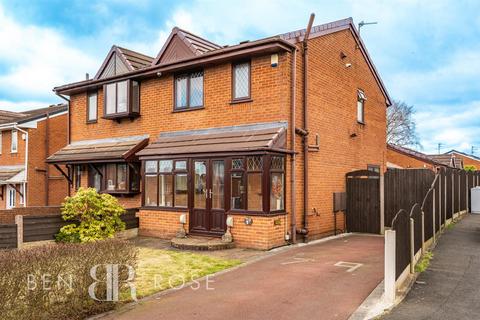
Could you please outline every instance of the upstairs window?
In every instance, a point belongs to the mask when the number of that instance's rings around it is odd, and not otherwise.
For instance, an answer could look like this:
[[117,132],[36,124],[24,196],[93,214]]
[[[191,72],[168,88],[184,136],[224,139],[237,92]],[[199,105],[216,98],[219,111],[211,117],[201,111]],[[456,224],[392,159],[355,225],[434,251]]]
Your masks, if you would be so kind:
[[104,118],[117,118],[138,116],[139,112],[139,85],[138,81],[127,80],[119,82],[104,85],[104,91],[105,95],[104,100]]
[[241,100],[250,98],[251,84],[251,74],[250,70],[251,70],[250,62],[243,62],[239,63],[233,64],[232,69],[232,92],[233,100]]
[[98,101],[97,96],[97,92],[92,92],[88,94],[87,103],[87,122],[96,122],[97,120],[97,112],[98,108],[97,101]]
[[357,121],[362,124],[366,123],[365,122],[364,115],[364,107],[366,99],[365,93],[361,90],[358,90],[357,95]]
[[18,132],[16,130],[12,130],[11,135],[11,153],[17,153],[18,151]]
[[199,108],[203,107],[204,90],[203,81],[203,71],[191,72],[193,73],[179,75],[175,77],[175,110],[183,110],[188,109]]

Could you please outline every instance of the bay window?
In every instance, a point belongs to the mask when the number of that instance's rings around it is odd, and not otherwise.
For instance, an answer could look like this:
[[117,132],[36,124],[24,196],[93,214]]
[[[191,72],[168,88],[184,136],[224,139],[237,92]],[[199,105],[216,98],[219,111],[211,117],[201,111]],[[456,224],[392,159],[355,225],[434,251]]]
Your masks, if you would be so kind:
[[125,117],[134,117],[139,115],[139,85],[138,81],[128,80],[117,82],[104,85],[104,118],[111,119],[115,119]]
[[140,190],[140,186],[139,163],[131,163],[130,165],[126,163],[109,163],[107,164],[90,164],[88,167],[88,186],[94,188],[99,192],[119,194],[123,194],[138,193]]

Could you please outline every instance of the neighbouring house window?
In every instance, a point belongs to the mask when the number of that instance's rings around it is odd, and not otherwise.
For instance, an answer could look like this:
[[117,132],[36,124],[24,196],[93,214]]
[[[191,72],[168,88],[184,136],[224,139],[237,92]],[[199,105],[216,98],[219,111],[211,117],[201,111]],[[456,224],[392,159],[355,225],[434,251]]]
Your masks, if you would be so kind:
[[145,206],[175,207],[180,208],[184,208],[188,207],[188,181],[187,160],[170,160],[150,161],[145,161],[145,191],[144,202]]
[[12,130],[11,135],[11,153],[16,153],[18,150],[18,131],[14,130]]
[[97,112],[98,108],[97,103],[97,92],[92,92],[88,94],[87,116],[87,122],[96,122],[97,120]]
[[285,168],[285,164],[284,157],[280,156],[271,156],[270,177],[270,210],[273,211],[284,210],[285,206],[285,191],[284,187],[285,183],[285,174],[284,172]]
[[139,111],[139,82],[131,80],[126,80],[115,83],[111,83],[104,86],[104,102],[105,106],[104,111],[106,118],[115,118],[123,116],[129,116],[138,115]]
[[367,170],[370,171],[378,173],[380,173],[380,166],[378,165],[374,165],[370,164],[368,165],[367,166]]
[[82,169],[81,165],[75,165],[74,168],[74,185],[76,190],[77,190],[81,187],[81,183]]
[[365,94],[362,90],[358,90],[357,95],[357,121],[362,124],[365,123],[364,113],[364,109],[366,98]]
[[232,90],[233,100],[247,99],[250,98],[251,81],[250,78],[251,77],[250,70],[250,62],[242,62],[233,64],[232,77]]
[[203,105],[204,90],[203,83],[203,71],[198,71],[187,74],[184,74],[176,76],[175,81],[175,109],[178,110],[202,107]]

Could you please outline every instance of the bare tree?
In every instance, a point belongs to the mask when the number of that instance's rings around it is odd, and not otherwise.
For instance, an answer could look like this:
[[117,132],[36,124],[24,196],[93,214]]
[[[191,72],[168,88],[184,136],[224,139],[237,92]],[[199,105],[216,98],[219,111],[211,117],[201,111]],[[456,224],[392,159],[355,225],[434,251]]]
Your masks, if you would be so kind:
[[416,125],[412,116],[414,112],[413,106],[408,105],[402,101],[393,101],[393,103],[387,110],[387,143],[402,146],[410,146],[421,147],[418,135],[416,131]]

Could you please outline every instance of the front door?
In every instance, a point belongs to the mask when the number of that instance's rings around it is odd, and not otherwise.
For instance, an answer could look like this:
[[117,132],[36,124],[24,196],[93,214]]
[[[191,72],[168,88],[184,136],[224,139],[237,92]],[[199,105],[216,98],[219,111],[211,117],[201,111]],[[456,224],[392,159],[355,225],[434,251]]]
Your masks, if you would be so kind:
[[7,194],[6,209],[10,209],[15,208],[16,204],[16,190],[12,187],[9,185],[7,185]]
[[192,161],[193,177],[192,181],[193,185],[193,206],[190,212],[190,232],[195,233],[211,235],[222,235],[226,229],[225,204],[225,161],[222,159],[207,159],[197,160]]

